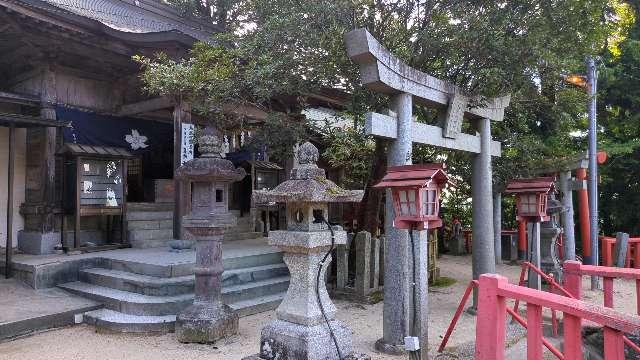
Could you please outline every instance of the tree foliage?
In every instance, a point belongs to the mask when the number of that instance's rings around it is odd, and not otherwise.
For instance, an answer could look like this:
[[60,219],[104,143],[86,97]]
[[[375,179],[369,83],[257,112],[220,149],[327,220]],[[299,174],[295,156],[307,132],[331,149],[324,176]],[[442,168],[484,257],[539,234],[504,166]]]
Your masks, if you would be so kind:
[[[302,140],[310,133],[300,130],[285,133],[287,142],[277,135],[279,125],[282,129],[303,124],[298,115],[307,103],[308,95],[324,88],[340,88],[352,94],[351,100],[340,109],[359,122],[367,110],[383,111],[388,104],[387,99],[360,86],[358,67],[347,58],[343,38],[345,32],[364,26],[391,51],[411,66],[460,86],[471,94],[493,97],[511,92],[512,100],[504,122],[494,127],[494,138],[503,142],[503,156],[495,161],[496,182],[498,186],[514,176],[523,175],[543,159],[552,159],[574,153],[584,148],[584,138],[569,135],[585,129],[585,94],[563,84],[561,75],[581,69],[585,56],[600,53],[605,49],[617,49],[624,36],[629,17],[619,16],[629,8],[614,0],[522,0],[503,1],[401,0],[247,0],[232,2],[225,0],[192,4],[190,0],[170,0],[184,10],[208,16],[228,31],[214,35],[211,44],[197,44],[187,59],[139,58],[144,70],[143,77],[149,91],[155,93],[178,93],[220,124],[242,126],[242,119],[224,122],[229,117],[222,110],[225,104],[251,104],[271,113],[277,112],[288,116],[259,129],[257,136],[273,151],[284,154],[291,142]],[[355,187],[364,187],[381,164],[373,160],[373,142],[361,134],[361,125],[349,131],[326,131],[325,140],[328,146],[324,155],[332,165],[347,166],[348,183]],[[417,147],[414,161],[446,160],[458,181],[469,183],[470,156]],[[437,121],[434,111],[415,110],[419,121],[433,123]]]

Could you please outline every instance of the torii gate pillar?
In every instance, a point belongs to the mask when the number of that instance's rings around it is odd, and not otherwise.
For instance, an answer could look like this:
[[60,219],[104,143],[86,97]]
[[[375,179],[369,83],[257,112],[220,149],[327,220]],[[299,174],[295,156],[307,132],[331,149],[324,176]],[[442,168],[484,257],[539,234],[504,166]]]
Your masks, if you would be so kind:
[[[393,259],[393,261],[385,260],[384,269],[384,282],[385,286],[384,297],[383,338],[376,343],[376,349],[388,353],[402,353],[401,349],[396,346],[404,344],[404,337],[408,332],[410,325],[410,312],[411,291],[409,279],[406,275],[410,273],[409,264],[410,253],[409,244],[409,235],[407,230],[393,228],[394,210],[392,201],[387,200],[385,204],[385,234],[387,239],[384,243],[384,250],[385,258]],[[393,166],[407,165],[412,163],[412,138],[411,134],[412,116],[412,96],[407,93],[401,93],[393,97],[391,107],[397,118],[397,137],[390,145],[387,157],[387,166]],[[387,189],[386,199],[392,199],[391,190]]]
[[[489,119],[482,118],[477,121],[477,131],[479,131],[481,152],[476,154],[473,161],[473,176],[472,197],[473,201],[472,218],[472,230],[473,234],[472,243],[472,256],[473,278],[478,279],[481,274],[488,273],[495,273],[495,261],[493,211],[492,170],[490,147],[491,138],[490,123]],[[474,308],[477,303],[475,294],[478,292],[474,292]]]

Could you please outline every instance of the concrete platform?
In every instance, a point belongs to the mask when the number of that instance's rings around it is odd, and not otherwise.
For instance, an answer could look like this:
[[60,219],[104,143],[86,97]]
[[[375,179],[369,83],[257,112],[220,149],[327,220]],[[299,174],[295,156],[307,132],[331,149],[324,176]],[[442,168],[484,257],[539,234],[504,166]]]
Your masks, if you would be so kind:
[[[80,270],[91,268],[112,268],[111,265],[127,267],[119,270],[163,277],[171,277],[189,275],[193,274],[193,266],[195,262],[195,251],[169,252],[167,248],[158,248],[136,249],[131,248],[72,255],[61,254],[37,255],[17,254],[13,256],[14,277],[36,289],[50,288],[60,284],[81,280],[79,276]],[[281,256],[280,250],[268,245],[266,238],[243,240],[223,243],[223,262],[226,270],[231,270],[243,266],[260,266],[266,255]],[[4,268],[4,262],[0,259],[0,268]],[[255,264],[250,263],[255,256]]]
[[55,288],[40,290],[35,290],[15,279],[0,279],[0,341],[9,339],[36,331],[74,324],[76,315],[102,307],[102,305],[94,301],[70,294],[62,290]]

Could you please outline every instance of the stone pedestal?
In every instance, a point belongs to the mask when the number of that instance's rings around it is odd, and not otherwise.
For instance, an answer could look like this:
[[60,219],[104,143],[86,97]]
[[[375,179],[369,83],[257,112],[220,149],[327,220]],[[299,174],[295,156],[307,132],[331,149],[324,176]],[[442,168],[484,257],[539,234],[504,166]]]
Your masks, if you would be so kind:
[[183,221],[186,230],[196,237],[196,265],[194,269],[195,277],[195,296],[193,305],[180,312],[176,319],[175,331],[178,341],[186,343],[213,343],[218,340],[238,333],[238,315],[230,308],[221,301],[222,280],[221,276],[223,272],[221,245],[225,227],[235,225],[235,217],[229,214],[225,214],[206,219],[196,219],[185,217]]
[[253,191],[253,203],[283,202],[287,204],[287,230],[270,231],[269,236],[269,244],[277,247],[284,252],[283,258],[290,271],[290,283],[286,296],[276,310],[277,319],[262,329],[259,354],[248,359],[281,360],[336,360],[348,358],[352,352],[351,331],[343,324],[335,319],[336,309],[328,296],[325,280],[326,272],[331,260],[330,256],[324,257],[333,245],[343,245],[347,243],[347,234],[339,227],[329,228],[326,221],[328,217],[328,202],[357,202],[361,200],[362,193],[342,189],[326,178],[324,170],[317,167],[316,163],[319,157],[318,149],[308,141],[297,148],[298,165],[291,172],[291,178],[271,190]]
[[[259,358],[267,360],[285,359],[316,360],[328,360],[339,359],[337,350],[317,300],[316,286],[318,267],[331,244],[330,234],[328,230],[307,232],[299,231],[271,231],[268,243],[279,247],[285,253],[283,257],[291,275],[290,285],[286,296],[276,311],[277,319],[262,329]],[[328,257],[322,267],[320,278],[319,294],[326,316],[330,323],[342,355],[346,356],[352,352],[352,333],[347,326],[335,319],[336,308],[329,298],[324,280],[326,271],[332,257]],[[346,244],[346,231],[335,230],[335,244]]]
[[[555,226],[552,221],[541,223],[540,232],[540,262],[541,268],[546,274],[553,273],[556,279],[559,279],[561,274],[559,273],[560,267],[556,268],[554,263],[552,251],[552,247],[556,246],[556,241],[562,230],[560,227]],[[560,255],[556,252],[555,257]]]
[[222,260],[222,242],[225,229],[236,224],[236,218],[228,212],[229,189],[231,183],[242,179],[246,175],[242,168],[235,169],[231,162],[220,158],[221,143],[214,128],[206,128],[199,140],[200,150],[203,154],[200,158],[192,159],[177,169],[176,178],[183,182],[191,196],[191,213],[182,219],[182,226],[196,241],[195,290],[194,304],[177,315],[175,329],[178,341],[188,343],[213,343],[218,340],[238,333],[238,315],[221,302],[222,280],[221,276],[224,270]]

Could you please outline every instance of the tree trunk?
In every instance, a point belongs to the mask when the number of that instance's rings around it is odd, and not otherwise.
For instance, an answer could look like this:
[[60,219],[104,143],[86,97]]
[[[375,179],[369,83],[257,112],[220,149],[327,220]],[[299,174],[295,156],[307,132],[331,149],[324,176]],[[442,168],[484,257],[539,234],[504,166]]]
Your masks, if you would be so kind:
[[370,232],[375,237],[379,228],[381,223],[380,215],[381,205],[384,194],[384,190],[373,189],[372,186],[378,183],[382,178],[386,172],[386,148],[384,140],[376,139],[373,162],[365,189],[365,193],[361,202],[358,214],[358,229]]

